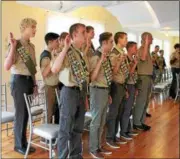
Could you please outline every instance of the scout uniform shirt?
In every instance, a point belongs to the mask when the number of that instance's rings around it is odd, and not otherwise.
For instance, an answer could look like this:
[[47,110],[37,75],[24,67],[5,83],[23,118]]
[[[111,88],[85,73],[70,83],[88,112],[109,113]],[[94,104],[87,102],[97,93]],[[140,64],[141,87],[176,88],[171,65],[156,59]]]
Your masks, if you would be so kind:
[[171,55],[170,59],[172,59],[176,58],[177,59],[172,65],[171,63],[171,67],[176,68],[180,68],[180,53],[178,52],[173,52]]
[[[133,74],[134,75],[129,75],[127,82],[127,84],[131,84],[135,85],[137,81],[138,77],[137,72],[137,65],[135,69],[135,70]],[[130,66],[134,65],[133,59],[131,60],[127,55],[128,61]]]
[[[95,50],[93,45],[91,42],[91,45],[86,54],[84,57],[85,62],[86,60],[88,71],[90,71],[90,60],[95,53]],[[86,44],[81,48],[83,49],[81,49],[84,54],[84,50],[86,49]]]
[[[15,54],[15,58],[14,63],[11,68],[11,74],[16,74],[28,76],[31,76],[31,74],[28,69],[27,67],[20,56],[16,51]],[[29,41],[23,40],[25,39],[21,39],[19,40],[22,45],[23,47],[24,45],[24,47],[30,55],[30,56],[33,61],[35,65],[36,66],[37,66],[36,62],[35,51],[35,46]]]
[[[119,70],[118,70],[117,74],[114,74],[113,77],[113,81],[121,84],[124,84],[126,79],[127,79],[129,72],[128,67],[126,61],[123,61],[121,65],[120,66]],[[113,69],[116,65],[117,61],[119,57],[119,55],[120,55],[124,54],[124,50],[119,48],[116,46],[115,46],[112,51],[110,55],[110,58]]]
[[[82,71],[85,69],[83,68],[88,66],[87,65],[86,60],[85,62],[84,58],[84,54],[78,49],[73,46],[73,49],[69,49],[67,54],[66,55],[62,65],[61,69],[59,73],[59,81],[63,83],[65,86],[69,87],[78,86],[78,84],[73,73],[72,66],[76,66],[71,63],[70,62],[70,56],[69,58],[68,53],[70,53],[74,56],[77,61],[72,62],[75,63],[79,65],[81,73],[85,72],[86,71]],[[86,73],[87,75],[86,81],[87,81],[88,84],[89,82],[89,75],[87,71]],[[84,60],[86,66],[84,66],[82,64],[82,62]],[[83,58],[83,60],[82,61],[81,57]]]
[[[49,55],[47,56],[42,57],[42,58],[40,62],[40,66],[41,72],[43,72],[45,68],[49,65],[53,66],[51,65],[54,63],[55,59],[56,58],[52,55],[51,54],[49,51],[45,50],[44,51],[41,55],[42,56],[44,52],[45,54],[45,52]],[[55,86],[57,85],[59,81],[58,76],[58,74],[55,74],[51,72],[47,77],[43,78],[44,83],[49,86]]]
[[139,60],[138,63],[137,68],[138,66],[138,75],[152,75],[153,71],[153,65],[152,60],[150,54],[150,52],[148,53],[145,61],[144,61],[140,59],[141,57],[142,52],[143,50],[143,46],[141,46],[138,51]]
[[[108,77],[105,76],[105,68],[104,68],[102,63],[100,69],[100,71],[99,72],[96,80],[90,83],[90,86],[106,87],[106,88],[110,87],[108,86],[107,77],[111,82],[112,78],[112,70],[111,66],[110,61],[107,56],[107,62],[109,62],[108,66],[106,67],[109,67],[108,75],[107,75]],[[101,54],[101,50],[99,48],[95,53],[94,57],[93,55],[92,58],[90,60],[90,75],[93,72],[96,67],[97,64],[101,57],[98,55]]]

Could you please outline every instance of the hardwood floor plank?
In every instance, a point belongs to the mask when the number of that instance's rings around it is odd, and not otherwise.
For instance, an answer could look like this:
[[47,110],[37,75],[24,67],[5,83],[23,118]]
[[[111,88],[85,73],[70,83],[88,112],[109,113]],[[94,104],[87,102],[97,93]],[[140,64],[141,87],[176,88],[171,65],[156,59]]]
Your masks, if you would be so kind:
[[[106,145],[105,147],[113,151],[112,155],[106,155],[105,158],[133,158],[179,158],[179,104],[175,103],[171,100],[167,100],[160,104],[156,101],[152,100],[150,106],[150,112],[153,116],[150,118],[146,118],[146,123],[152,126],[151,130],[147,132],[140,132],[139,136],[134,137],[132,141],[125,145],[121,145],[120,149],[115,150],[110,148]],[[13,151],[14,144],[12,130],[10,130],[9,133],[10,134],[7,138],[6,134],[6,130],[2,132],[2,158],[23,158],[23,156]],[[83,136],[83,156],[88,159],[93,157],[89,154],[88,147],[89,133],[84,131]],[[44,150],[40,148],[37,148],[35,153],[28,156],[28,158],[48,158],[48,151]]]

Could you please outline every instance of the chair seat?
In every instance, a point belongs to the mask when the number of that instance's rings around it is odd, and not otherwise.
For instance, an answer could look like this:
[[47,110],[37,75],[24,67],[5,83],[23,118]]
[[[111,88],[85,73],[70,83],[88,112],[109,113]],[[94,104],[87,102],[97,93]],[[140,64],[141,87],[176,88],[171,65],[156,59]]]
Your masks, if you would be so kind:
[[14,115],[15,117],[14,112],[10,112],[4,111],[2,113],[1,119],[1,123],[6,123],[14,121]]
[[42,124],[33,128],[33,133],[37,135],[46,139],[53,139],[58,137],[59,125],[57,124]]
[[43,111],[44,106],[40,106],[38,107],[33,107],[31,110],[31,112],[32,116],[36,116],[44,112]]
[[85,117],[90,117],[91,119],[92,116],[91,111],[90,113],[89,111],[85,113]]

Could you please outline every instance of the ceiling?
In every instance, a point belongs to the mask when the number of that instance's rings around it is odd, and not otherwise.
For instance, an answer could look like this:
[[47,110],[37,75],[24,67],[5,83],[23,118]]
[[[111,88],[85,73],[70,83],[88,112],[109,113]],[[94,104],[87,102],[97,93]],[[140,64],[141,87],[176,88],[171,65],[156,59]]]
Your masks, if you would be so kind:
[[78,7],[95,5],[102,6],[104,7],[116,17],[121,24],[123,28],[132,30],[137,31],[142,31],[146,30],[151,31],[160,31],[171,36],[179,36],[179,1],[42,1],[29,1],[17,1],[17,3],[21,3],[32,6],[37,7],[43,8],[64,13],[72,11],[78,8]]

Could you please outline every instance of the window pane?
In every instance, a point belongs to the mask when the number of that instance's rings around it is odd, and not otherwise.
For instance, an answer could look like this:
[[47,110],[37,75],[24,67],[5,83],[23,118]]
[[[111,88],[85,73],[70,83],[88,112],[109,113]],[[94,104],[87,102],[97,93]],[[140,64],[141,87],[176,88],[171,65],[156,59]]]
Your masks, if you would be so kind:
[[132,41],[137,42],[137,38],[136,34],[130,33],[128,33],[128,41]]
[[103,32],[104,32],[105,28],[104,30],[104,24],[98,23],[94,21],[81,19],[79,18],[70,17],[65,15],[49,15],[47,21],[47,26],[46,31],[49,32],[54,32],[59,34],[65,31],[68,32],[69,32],[69,27],[73,24],[78,22],[82,23],[86,25],[90,25],[94,27],[95,31],[95,36],[93,40],[93,43],[96,49],[99,45],[99,35]]

